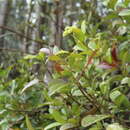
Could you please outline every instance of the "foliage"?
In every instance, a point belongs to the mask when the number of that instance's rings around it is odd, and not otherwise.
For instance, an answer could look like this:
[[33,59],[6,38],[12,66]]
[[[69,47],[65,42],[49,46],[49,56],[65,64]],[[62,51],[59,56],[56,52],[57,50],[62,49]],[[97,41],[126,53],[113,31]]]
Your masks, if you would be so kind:
[[[29,130],[48,130],[55,129],[65,130],[69,129],[76,130],[82,130],[86,129],[91,130],[100,130],[105,129],[107,130],[126,129],[130,128],[130,120],[129,116],[130,102],[130,94],[129,90],[130,84],[130,68],[129,64],[130,58],[130,47],[129,43],[130,39],[129,34],[130,33],[129,26],[130,25],[129,18],[129,10],[124,8],[128,6],[126,1],[121,5],[115,0],[111,6],[109,2],[104,2],[104,4],[108,10],[108,14],[105,16],[97,23],[93,22],[93,17],[89,17],[90,21],[84,20],[76,25],[78,26],[72,26],[66,27],[63,36],[65,37],[75,44],[70,51],[62,50],[59,49],[55,46],[52,51],[51,55],[40,52],[34,55],[26,55],[16,63],[5,68],[1,65],[0,72],[0,102],[1,100],[0,109],[0,129],[3,130],[11,129],[16,130],[16,129]],[[51,80],[47,85],[43,79],[46,74],[47,66],[46,66],[49,61],[52,65]],[[10,74],[15,71],[13,78]],[[37,73],[34,69],[38,66]],[[124,9],[118,9],[120,5]],[[104,24],[106,28],[102,27]]]

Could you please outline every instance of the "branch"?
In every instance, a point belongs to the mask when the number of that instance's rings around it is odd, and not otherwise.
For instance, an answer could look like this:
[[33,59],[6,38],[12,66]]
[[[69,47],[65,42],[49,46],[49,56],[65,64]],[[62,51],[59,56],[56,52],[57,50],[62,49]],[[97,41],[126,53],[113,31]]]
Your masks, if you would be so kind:
[[43,44],[43,41],[39,40],[36,40],[29,37],[23,34],[22,33],[12,29],[6,26],[0,26],[1,29],[7,30],[14,33],[19,36],[23,37],[29,40],[36,42],[40,44]]
[[19,50],[20,49],[8,48],[0,48],[0,51],[6,51],[19,53],[26,54],[33,54],[28,52],[27,52]]
[[74,98],[71,94],[71,93],[66,95],[70,98],[76,103],[80,106],[83,106],[86,110],[90,110],[84,105],[83,105]]

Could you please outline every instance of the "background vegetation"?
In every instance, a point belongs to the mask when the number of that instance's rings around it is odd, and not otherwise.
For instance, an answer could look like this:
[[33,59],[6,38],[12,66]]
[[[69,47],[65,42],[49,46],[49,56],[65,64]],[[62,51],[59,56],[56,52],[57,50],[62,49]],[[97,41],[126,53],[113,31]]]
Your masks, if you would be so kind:
[[130,70],[130,1],[128,0],[0,0],[0,129],[3,130],[84,130],[130,130]]

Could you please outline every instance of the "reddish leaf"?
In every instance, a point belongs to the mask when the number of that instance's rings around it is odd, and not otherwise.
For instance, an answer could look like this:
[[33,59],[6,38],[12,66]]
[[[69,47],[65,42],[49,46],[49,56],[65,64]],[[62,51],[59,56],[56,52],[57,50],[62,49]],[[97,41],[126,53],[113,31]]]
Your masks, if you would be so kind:
[[85,66],[89,66],[88,65],[93,63],[93,61],[92,61],[94,56],[96,55],[97,51],[96,49],[92,54],[92,55],[88,57],[88,60]]
[[118,62],[119,61],[117,57],[117,50],[115,44],[112,48],[111,52],[112,58],[114,62]]
[[101,62],[98,66],[99,68],[108,69],[116,68],[117,66],[118,65],[113,63],[111,64],[110,64],[106,62]]
[[64,71],[64,70],[59,63],[55,63],[54,67],[57,72],[59,72]]

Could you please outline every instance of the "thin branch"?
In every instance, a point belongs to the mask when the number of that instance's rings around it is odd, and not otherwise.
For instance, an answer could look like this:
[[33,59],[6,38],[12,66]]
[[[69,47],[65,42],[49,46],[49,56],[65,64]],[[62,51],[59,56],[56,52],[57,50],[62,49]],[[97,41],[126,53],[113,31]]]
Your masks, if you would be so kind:
[[[88,67],[89,63],[87,62],[84,66],[83,70],[81,72],[78,77],[76,77],[73,75],[73,78],[78,88],[86,99],[96,107],[99,112],[100,112],[100,109],[98,107],[100,106],[97,101],[96,98],[91,95],[86,91],[84,90],[80,82],[80,78],[81,78],[83,74],[85,69]],[[73,71],[72,72],[70,67],[69,68],[69,72],[70,70],[73,74]],[[93,56],[94,55],[96,54],[92,54],[92,58]]]
[[[91,103],[93,104],[91,105],[94,105],[100,113],[100,109],[98,108],[99,106],[99,104],[95,104],[98,102],[96,101],[95,103],[95,98],[94,100],[91,96],[90,98],[90,94],[85,91],[84,90],[78,78],[79,77],[75,77],[73,74],[73,78],[78,88],[85,98]],[[73,70],[72,72],[70,67],[69,70],[70,71],[73,73]]]
[[90,110],[84,105],[83,105],[74,98],[71,94],[67,94],[68,97],[70,98],[76,103],[80,106],[83,106],[85,109]]
[[1,51],[7,51],[16,53],[29,54],[33,54],[31,53],[22,51],[18,49],[10,48],[0,48]]
[[22,33],[10,28],[6,26],[0,26],[1,29],[7,30],[14,33],[19,36],[22,37],[23,37],[29,40],[36,42],[40,44],[43,44],[44,42],[40,40],[33,39],[23,34]]

